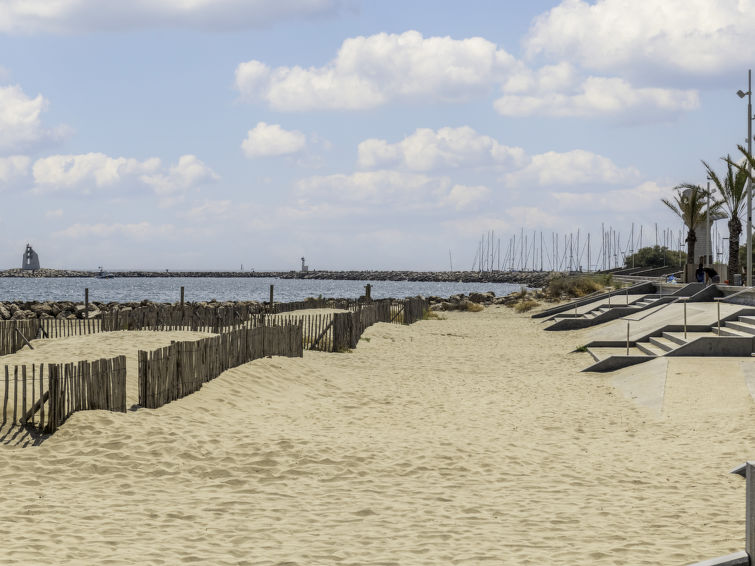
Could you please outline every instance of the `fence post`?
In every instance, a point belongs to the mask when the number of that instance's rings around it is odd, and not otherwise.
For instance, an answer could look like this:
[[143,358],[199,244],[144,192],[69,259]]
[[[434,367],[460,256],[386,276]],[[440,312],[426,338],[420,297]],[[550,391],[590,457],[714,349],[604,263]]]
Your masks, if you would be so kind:
[[270,286],[270,290],[269,311],[271,314],[275,311],[273,309],[274,299],[274,285],[272,284]]
[[184,286],[181,286],[180,289],[180,305],[181,311],[183,314],[184,302]]
[[630,344],[629,346],[630,340],[630,322],[631,321],[627,320],[627,328],[626,349],[626,355],[629,356],[629,352]]
[[365,287],[365,296],[368,301],[371,300],[371,284],[366,284]]
[[85,318],[89,318],[88,314],[89,308],[89,289],[85,287]]

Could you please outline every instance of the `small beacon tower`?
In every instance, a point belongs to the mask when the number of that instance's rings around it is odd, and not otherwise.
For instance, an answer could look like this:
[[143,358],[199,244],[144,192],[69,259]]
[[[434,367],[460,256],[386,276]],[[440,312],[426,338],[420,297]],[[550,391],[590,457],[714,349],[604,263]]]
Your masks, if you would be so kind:
[[26,249],[23,255],[22,260],[22,270],[36,270],[40,269],[40,266],[38,254],[34,251],[32,247],[27,243]]

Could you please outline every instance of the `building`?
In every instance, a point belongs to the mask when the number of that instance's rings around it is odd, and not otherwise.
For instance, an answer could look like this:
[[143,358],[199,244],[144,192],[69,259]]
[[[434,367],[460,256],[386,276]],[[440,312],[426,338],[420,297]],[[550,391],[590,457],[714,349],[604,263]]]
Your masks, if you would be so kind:
[[36,270],[40,269],[40,266],[38,254],[34,251],[32,247],[27,243],[26,249],[23,255],[22,260],[22,264],[21,268],[25,270]]

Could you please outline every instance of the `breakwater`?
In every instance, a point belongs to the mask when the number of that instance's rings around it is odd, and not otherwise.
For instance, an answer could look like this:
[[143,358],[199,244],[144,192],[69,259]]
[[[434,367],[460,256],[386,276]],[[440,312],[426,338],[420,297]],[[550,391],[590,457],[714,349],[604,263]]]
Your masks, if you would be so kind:
[[[166,277],[187,278],[213,277],[222,278],[274,278],[281,279],[387,281],[486,283],[508,283],[521,284],[531,287],[542,287],[546,284],[551,272],[524,271],[492,271],[488,272],[466,271],[378,271],[365,270],[361,271],[311,271],[307,272],[291,271],[266,271],[152,271],[131,270],[110,272],[115,278],[162,278]],[[58,277],[96,277],[99,272],[92,271],[60,270],[44,268],[33,272],[19,269],[0,270],[0,277],[49,278]]]

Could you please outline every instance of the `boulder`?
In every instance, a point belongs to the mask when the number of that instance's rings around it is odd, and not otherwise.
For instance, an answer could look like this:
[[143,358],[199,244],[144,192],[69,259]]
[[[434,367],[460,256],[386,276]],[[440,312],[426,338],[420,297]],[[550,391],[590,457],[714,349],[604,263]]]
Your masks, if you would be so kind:
[[39,303],[31,305],[29,310],[33,312],[39,317],[44,314],[45,315],[52,315],[53,313],[52,305],[49,303]]
[[469,294],[469,300],[476,303],[488,303],[492,302],[495,298],[495,293],[491,291],[487,292],[481,293],[474,292]]

